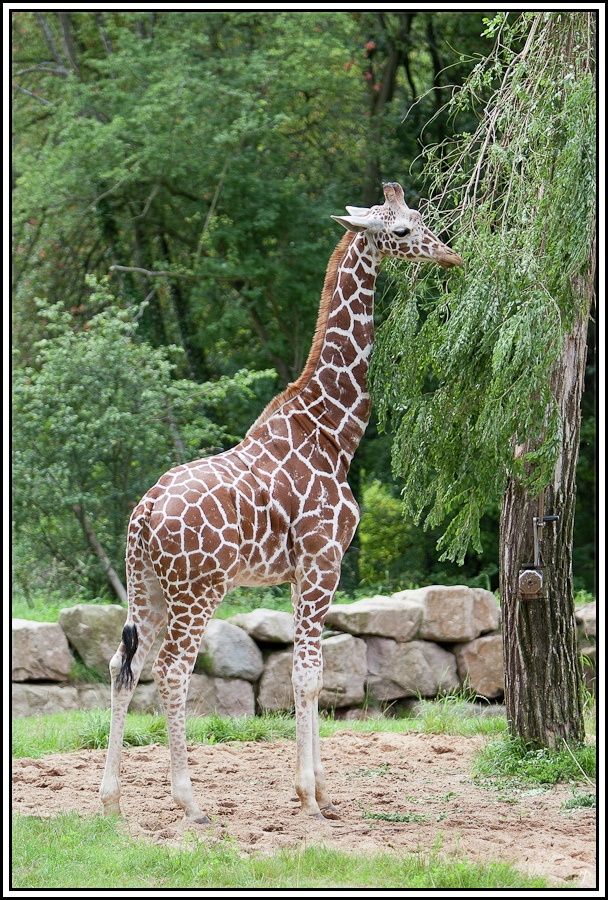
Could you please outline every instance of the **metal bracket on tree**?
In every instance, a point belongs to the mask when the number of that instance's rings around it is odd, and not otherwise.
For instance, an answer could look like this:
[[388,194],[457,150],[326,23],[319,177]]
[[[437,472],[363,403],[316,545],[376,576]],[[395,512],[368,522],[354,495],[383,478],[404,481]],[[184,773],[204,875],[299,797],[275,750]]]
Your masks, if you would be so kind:
[[533,517],[534,539],[534,563],[526,564],[520,568],[519,579],[520,600],[533,600],[545,598],[543,571],[545,567],[541,563],[542,539],[542,530],[547,522],[554,522],[560,519],[558,515],[544,516],[544,489],[539,494],[538,516]]

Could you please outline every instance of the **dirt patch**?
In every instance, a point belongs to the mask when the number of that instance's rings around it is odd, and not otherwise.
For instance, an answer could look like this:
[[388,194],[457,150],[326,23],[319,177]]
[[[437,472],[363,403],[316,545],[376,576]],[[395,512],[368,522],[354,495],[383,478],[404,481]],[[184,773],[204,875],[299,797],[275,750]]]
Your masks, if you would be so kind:
[[[430,852],[439,838],[442,852],[455,852],[475,862],[505,861],[530,874],[537,874],[568,887],[595,887],[596,822],[594,809],[565,810],[563,804],[573,796],[571,785],[549,788],[495,788],[474,783],[471,776],[472,758],[485,739],[421,734],[358,733],[347,730],[320,741],[327,780],[341,819],[324,823],[301,815],[294,788],[295,744],[289,741],[191,747],[189,757],[194,790],[213,823],[205,827],[185,820],[170,795],[169,748],[156,745],[124,750],[122,770],[123,810],[128,828],[134,836],[177,846],[188,832],[211,842],[229,835],[243,853],[267,852],[319,842],[339,850],[367,853],[390,850]],[[98,791],[105,762],[105,751],[82,751],[39,759],[18,759],[13,764],[13,809],[23,815],[50,816],[72,809],[86,816],[100,813]],[[390,821],[366,818],[364,814],[395,814],[410,821]]]

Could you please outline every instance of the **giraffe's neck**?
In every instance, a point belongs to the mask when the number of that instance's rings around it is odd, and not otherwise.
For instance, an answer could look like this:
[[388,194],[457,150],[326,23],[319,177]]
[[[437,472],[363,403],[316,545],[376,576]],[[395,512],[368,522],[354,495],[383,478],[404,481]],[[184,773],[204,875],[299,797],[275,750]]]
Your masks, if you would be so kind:
[[[373,300],[379,257],[362,234],[346,233],[334,252],[327,269],[313,342],[304,370],[299,378],[271,401],[247,432],[248,438],[257,436],[259,427],[275,416],[297,415],[305,429],[312,431],[318,428],[339,455],[342,463],[348,467],[368,423],[371,405],[366,383],[373,338]],[[305,427],[301,417],[309,423]]]
[[[320,321],[317,330],[316,343],[310,353],[316,357],[316,363],[309,381],[301,390],[300,395],[316,424],[335,444],[348,465],[363,435],[370,416],[371,403],[366,382],[374,336],[373,313],[374,290],[379,260],[363,235],[349,236],[344,240],[345,250],[338,264],[334,282],[333,274],[329,285],[331,263],[324,292],[332,295],[326,297],[326,318],[324,330]],[[323,315],[323,306],[320,313],[320,320]]]

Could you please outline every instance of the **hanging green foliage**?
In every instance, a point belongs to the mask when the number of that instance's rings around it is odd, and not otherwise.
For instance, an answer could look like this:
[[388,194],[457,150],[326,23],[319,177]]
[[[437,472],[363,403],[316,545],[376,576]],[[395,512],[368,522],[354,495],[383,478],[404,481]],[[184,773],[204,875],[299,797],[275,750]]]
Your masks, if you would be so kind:
[[549,483],[561,445],[562,424],[551,394],[551,369],[577,316],[586,315],[576,290],[577,279],[588,267],[595,226],[595,86],[592,53],[594,16],[584,13],[524,13],[511,24],[511,14],[500,13],[488,26],[485,34],[496,39],[494,51],[476,67],[467,83],[447,107],[454,117],[475,107],[484,91],[492,91],[474,134],[464,133],[427,152],[426,171],[433,199],[422,212],[432,231],[452,233],[451,243],[465,259],[465,266],[447,275],[433,267],[408,274],[401,263],[391,268],[399,296],[377,337],[371,373],[371,386],[382,426],[394,429],[393,471],[404,480],[403,496],[407,515],[431,528],[442,523],[446,529],[438,545],[446,558],[462,562],[469,545],[480,551],[479,521],[488,503],[501,497],[508,476],[520,477],[536,492]]

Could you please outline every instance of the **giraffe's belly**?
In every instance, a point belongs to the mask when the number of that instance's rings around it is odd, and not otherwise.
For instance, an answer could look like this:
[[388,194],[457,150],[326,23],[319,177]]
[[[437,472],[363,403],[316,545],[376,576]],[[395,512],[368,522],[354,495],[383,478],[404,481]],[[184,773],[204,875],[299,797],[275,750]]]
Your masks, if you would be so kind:
[[240,517],[240,540],[238,569],[233,578],[234,584],[240,586],[255,586],[274,585],[293,580],[293,558],[290,545],[290,528],[282,509],[271,502],[268,506],[249,511],[251,515]]
[[260,567],[243,568],[233,579],[233,587],[259,587],[270,586],[293,582],[294,578],[293,569],[290,567],[280,570],[278,566],[275,571],[267,570]]

